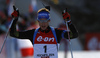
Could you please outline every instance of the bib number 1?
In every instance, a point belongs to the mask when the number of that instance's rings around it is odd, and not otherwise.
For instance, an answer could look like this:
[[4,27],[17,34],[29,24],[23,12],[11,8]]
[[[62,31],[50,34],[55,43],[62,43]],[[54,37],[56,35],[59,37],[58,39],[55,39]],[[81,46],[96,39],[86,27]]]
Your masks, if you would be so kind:
[[44,49],[45,54],[47,51],[47,46],[46,45],[43,47]]

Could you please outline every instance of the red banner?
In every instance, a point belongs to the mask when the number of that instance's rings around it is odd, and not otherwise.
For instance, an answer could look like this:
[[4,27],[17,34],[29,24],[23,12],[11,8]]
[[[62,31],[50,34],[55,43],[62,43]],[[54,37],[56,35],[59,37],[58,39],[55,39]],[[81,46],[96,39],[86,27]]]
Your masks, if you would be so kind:
[[84,36],[86,37],[85,44],[85,50],[100,50],[100,33],[88,33]]
[[33,56],[33,52],[34,52],[33,48],[21,48],[21,53],[23,57],[32,56]]

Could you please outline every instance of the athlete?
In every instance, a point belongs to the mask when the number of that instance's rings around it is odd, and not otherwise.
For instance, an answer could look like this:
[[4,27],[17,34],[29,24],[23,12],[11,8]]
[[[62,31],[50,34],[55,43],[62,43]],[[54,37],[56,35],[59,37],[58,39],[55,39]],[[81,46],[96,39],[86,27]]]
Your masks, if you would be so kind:
[[[43,8],[39,10],[38,9],[37,16],[37,20],[39,24],[40,27],[39,28],[25,31],[16,31],[16,25],[18,20],[19,14],[18,8],[17,10],[15,7],[16,6],[13,6],[14,12],[12,14],[12,18],[13,16],[14,20],[11,27],[10,32],[10,36],[22,39],[27,39],[31,40],[32,44],[33,42],[34,52],[34,58],[58,58],[58,47],[60,42],[62,38],[62,37],[68,39],[68,34],[66,30],[62,30],[57,28],[52,28],[54,27],[49,26],[49,23],[51,19],[50,18],[50,12],[47,8]],[[70,31],[70,38],[72,39],[78,37],[78,35],[77,31],[72,23],[70,19],[70,16],[68,12],[64,13],[63,16],[64,20],[68,22],[68,24]]]

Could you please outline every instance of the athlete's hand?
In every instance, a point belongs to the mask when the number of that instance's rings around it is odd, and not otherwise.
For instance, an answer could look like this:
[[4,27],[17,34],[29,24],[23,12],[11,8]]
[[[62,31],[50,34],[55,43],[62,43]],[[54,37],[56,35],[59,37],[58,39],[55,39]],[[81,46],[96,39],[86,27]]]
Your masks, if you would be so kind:
[[67,11],[67,7],[64,11],[63,9],[62,16],[63,14],[63,19],[69,23],[71,23],[70,15]]
[[14,5],[13,7],[13,11],[14,10],[12,14],[10,15],[15,18],[15,17],[19,17],[19,12],[18,7],[17,9]]

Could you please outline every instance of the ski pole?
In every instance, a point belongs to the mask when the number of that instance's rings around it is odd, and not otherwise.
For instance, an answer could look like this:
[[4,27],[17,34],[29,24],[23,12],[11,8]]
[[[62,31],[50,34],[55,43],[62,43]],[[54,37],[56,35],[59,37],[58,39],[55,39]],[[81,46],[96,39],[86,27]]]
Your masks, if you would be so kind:
[[14,20],[12,20],[8,28],[5,39],[4,40],[3,44],[0,50],[0,55],[1,53],[3,48],[6,42],[8,34],[9,34],[9,31],[12,25],[13,21]]
[[[7,31],[6,36],[4,40],[3,44],[0,50],[0,55],[1,53],[3,48],[7,39],[7,37],[9,33],[9,31],[12,25],[14,19],[13,19],[10,24]],[[10,2],[14,4],[13,5],[15,4],[15,0],[13,0]]]
[[[68,22],[70,22],[70,16],[67,11],[67,7],[62,13],[63,15],[63,19],[65,19],[66,26],[68,35],[69,42],[69,46],[71,53],[71,57],[73,58],[73,55],[71,46],[70,35],[69,33],[70,31],[68,27]],[[68,19],[69,19],[69,20],[68,21]]]
[[71,44],[69,32],[71,30],[68,29],[68,25],[66,20],[66,25],[68,34],[69,44],[70,49],[71,53],[71,57],[73,58],[73,56]]

